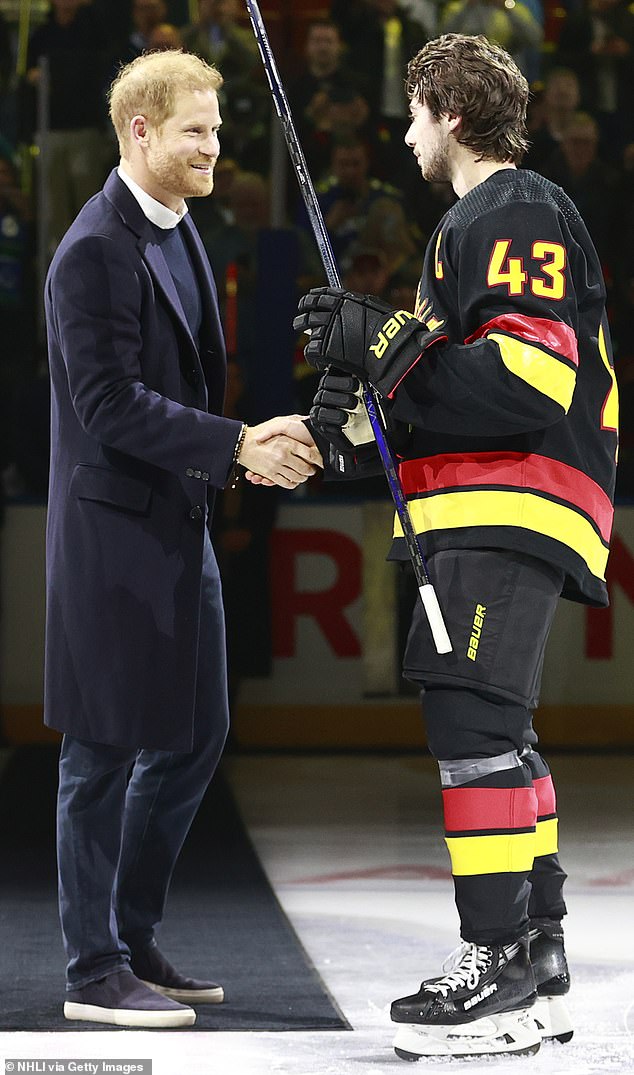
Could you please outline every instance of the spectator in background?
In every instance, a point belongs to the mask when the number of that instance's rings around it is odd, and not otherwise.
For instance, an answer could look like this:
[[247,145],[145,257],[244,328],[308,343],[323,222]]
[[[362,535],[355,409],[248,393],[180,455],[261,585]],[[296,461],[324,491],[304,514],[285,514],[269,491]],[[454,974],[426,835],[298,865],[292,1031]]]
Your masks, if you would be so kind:
[[540,172],[546,165],[553,152],[559,148],[564,134],[579,107],[580,99],[580,91],[579,80],[575,72],[568,68],[557,67],[550,70],[546,76],[540,104],[541,120],[530,135],[531,143],[522,163],[524,167]]
[[390,274],[388,262],[381,248],[365,246],[359,244],[350,255],[350,264],[343,281],[345,288],[349,290],[377,296],[386,299],[389,288]]
[[[234,266],[237,271],[237,337],[234,350],[241,372],[242,394],[242,412],[247,422],[253,423],[275,406],[274,399],[287,392],[291,404],[291,371],[294,340],[290,318],[280,332],[279,354],[266,363],[263,358],[267,326],[283,320],[280,310],[286,305],[294,306],[307,281],[315,285],[322,282],[321,266],[313,238],[298,228],[270,229],[270,185],[259,173],[237,171],[232,178],[227,200],[231,215],[224,225],[215,224],[208,232],[205,219],[199,219],[197,204],[190,207],[215,269],[222,312],[226,316],[226,283],[228,266]],[[272,362],[279,363],[277,378],[272,376]],[[286,354],[284,340],[289,341]]]
[[543,28],[523,0],[457,0],[449,0],[443,12],[440,22],[441,33],[459,33],[476,36],[481,34],[510,53],[522,71],[526,74],[529,61],[528,50],[539,50],[543,36]]
[[221,89],[219,98],[223,120],[223,150],[251,168],[266,173],[270,163],[270,139],[271,97],[260,60],[257,44],[251,30],[240,25],[237,20],[239,8],[236,0],[198,0],[198,21],[185,27],[182,32],[183,47],[222,69],[227,91]]
[[[341,139],[334,145],[331,158],[330,176],[317,186],[317,195],[332,242],[334,253],[344,272],[349,268],[350,249],[362,243],[375,247],[381,247],[388,259],[411,255],[416,249],[412,236],[407,229],[401,193],[397,188],[370,175],[368,147],[364,141],[352,135]],[[305,212],[301,218],[307,223]],[[400,245],[400,254],[394,249]]]
[[40,59],[48,60],[50,83],[50,119],[48,167],[48,247],[51,255],[81,206],[101,187],[107,162],[104,146],[105,112],[105,88],[110,69],[109,42],[104,26],[89,2],[82,0],[52,0],[49,19],[32,33],[28,47],[26,80],[33,92],[41,80]]
[[166,21],[167,17],[167,8],[165,0],[132,0],[131,12],[133,28],[121,57],[123,63],[127,63],[148,49],[151,35],[154,29]]
[[[372,142],[372,132],[368,129],[369,107],[367,100],[359,90],[351,83],[346,84],[342,82],[327,87],[315,95],[312,111],[312,126],[305,125],[301,135],[302,145],[311,174],[316,183],[329,175],[332,155],[335,145],[343,139],[358,137],[369,147]],[[376,156],[374,142],[372,154],[373,160]]]
[[170,23],[162,23],[153,28],[149,36],[147,51],[156,51],[174,49],[180,49],[182,45],[181,32],[177,27]]
[[351,69],[367,81],[371,95],[369,101],[372,111],[385,119],[406,119],[407,105],[403,87],[407,63],[413,48],[422,46],[424,36],[419,22],[414,22],[397,0],[332,0],[330,17],[339,24],[348,49],[348,61]]
[[607,284],[613,276],[613,256],[618,224],[616,212],[618,201],[618,172],[598,157],[599,129],[596,120],[586,112],[576,112],[563,133],[560,146],[551,156],[544,171],[546,176],[565,190],[582,215],[603,265]]
[[332,91],[365,91],[367,80],[352,73],[344,59],[345,47],[339,26],[333,20],[323,18],[312,21],[307,27],[303,65],[298,74],[289,84],[288,96],[296,126],[303,140],[322,128],[324,120],[327,124]]
[[582,107],[597,115],[602,135],[602,154],[613,162],[620,160],[624,145],[634,138],[634,56],[634,11],[629,0],[585,0],[581,8],[569,14],[563,26],[558,45],[557,62],[573,69],[578,76],[582,90]]
[[377,198],[370,206],[366,221],[360,235],[360,244],[376,247],[382,249],[390,277],[416,256],[420,264],[421,237],[413,224],[408,221],[402,200],[394,198],[388,189],[384,197]]
[[251,31],[239,25],[237,19],[239,9],[237,0],[198,0],[198,21],[183,28],[182,34],[184,47],[210,63],[220,67],[226,80],[230,82],[232,94],[238,93],[259,63],[259,54],[257,44]]
[[372,127],[373,140],[383,147],[383,153],[378,164],[381,177],[397,183],[405,174],[415,172],[411,156],[404,145],[404,135],[407,128],[407,104],[404,91],[404,82],[408,58],[423,45],[426,36],[419,22],[413,21],[397,0],[332,0],[331,17],[340,25],[348,50],[348,60],[351,70],[366,80]]

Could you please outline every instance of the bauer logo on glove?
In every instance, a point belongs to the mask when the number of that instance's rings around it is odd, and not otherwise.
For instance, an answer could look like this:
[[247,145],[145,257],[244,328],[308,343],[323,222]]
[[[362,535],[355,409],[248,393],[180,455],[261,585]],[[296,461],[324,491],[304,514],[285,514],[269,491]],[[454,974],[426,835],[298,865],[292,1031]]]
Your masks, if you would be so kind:
[[413,314],[404,310],[398,310],[392,315],[379,331],[376,343],[370,345],[369,350],[372,351],[377,359],[381,359],[384,355],[390,343],[395,337],[407,320],[416,320]]
[[413,315],[405,311],[396,311],[377,297],[355,293],[332,287],[313,289],[300,300],[298,314],[293,323],[296,331],[309,332],[310,338],[304,351],[307,362],[317,370],[322,370],[331,365],[339,370],[351,373],[365,383],[370,382],[381,395],[391,398],[402,380],[417,363],[427,348],[446,339],[446,335],[438,329],[431,332]]

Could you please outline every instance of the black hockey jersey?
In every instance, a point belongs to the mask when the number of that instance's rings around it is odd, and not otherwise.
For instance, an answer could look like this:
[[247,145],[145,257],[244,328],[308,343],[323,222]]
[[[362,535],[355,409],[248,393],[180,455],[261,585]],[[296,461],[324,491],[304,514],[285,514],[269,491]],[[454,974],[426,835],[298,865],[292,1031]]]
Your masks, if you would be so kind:
[[[440,549],[485,546],[521,550],[565,569],[564,597],[597,605],[607,604],[605,574],[613,515],[618,399],[605,306],[605,288],[597,254],[577,209],[561,189],[533,172],[510,168],[499,171],[466,194],[445,214],[427,248],[417,301],[417,315],[430,329],[443,325],[449,340],[428,350],[396,391],[392,414],[412,428],[399,470],[415,528],[426,556]],[[391,558],[408,558],[397,519]]]

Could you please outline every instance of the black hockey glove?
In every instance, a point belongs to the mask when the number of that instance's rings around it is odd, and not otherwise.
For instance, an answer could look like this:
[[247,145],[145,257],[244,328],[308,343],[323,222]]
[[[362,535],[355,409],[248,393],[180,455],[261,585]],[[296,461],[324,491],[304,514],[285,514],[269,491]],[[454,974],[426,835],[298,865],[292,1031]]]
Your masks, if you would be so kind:
[[299,313],[293,323],[295,330],[310,333],[310,339],[304,351],[308,364],[321,371],[331,364],[337,369],[352,373],[364,382],[370,382],[382,396],[390,398],[402,380],[418,361],[428,347],[447,338],[439,328],[429,333],[424,324],[407,311],[396,311],[377,297],[327,287],[313,289],[299,301]]
[[[330,369],[322,375],[307,424],[316,440],[325,462],[325,473],[327,478],[363,478],[378,475],[383,471],[372,427],[363,402],[363,388],[358,378]],[[389,412],[387,401],[381,408],[383,424],[393,450],[398,453],[406,446],[410,437],[409,427],[394,421]]]
[[321,379],[310,413],[311,425],[326,438],[331,445],[343,452],[350,452],[352,448],[374,443],[374,436],[363,400],[363,389],[358,377],[332,370],[326,370]]

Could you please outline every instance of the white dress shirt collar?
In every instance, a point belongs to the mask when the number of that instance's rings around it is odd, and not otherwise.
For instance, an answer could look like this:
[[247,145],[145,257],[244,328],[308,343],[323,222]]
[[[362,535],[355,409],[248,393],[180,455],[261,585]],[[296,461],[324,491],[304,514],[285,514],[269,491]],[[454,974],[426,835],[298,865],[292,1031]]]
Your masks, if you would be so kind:
[[188,211],[187,203],[183,202],[184,207],[180,213],[175,212],[152,197],[134,180],[128,175],[120,164],[117,169],[118,175],[129,189],[139,204],[145,216],[154,224],[160,228],[166,230],[176,227]]

